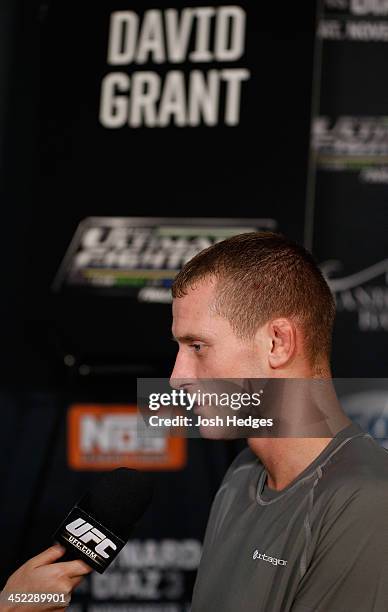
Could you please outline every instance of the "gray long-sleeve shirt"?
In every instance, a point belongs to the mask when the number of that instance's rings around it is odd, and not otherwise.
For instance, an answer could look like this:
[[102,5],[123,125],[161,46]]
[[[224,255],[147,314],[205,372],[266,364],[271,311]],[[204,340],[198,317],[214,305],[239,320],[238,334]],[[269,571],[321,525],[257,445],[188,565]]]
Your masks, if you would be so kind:
[[203,554],[193,594],[192,612],[364,612],[388,612],[388,452],[354,423],[338,433],[318,457],[289,486],[278,492],[266,488],[266,469],[250,449],[245,449],[235,460],[229,469],[213,503],[205,538]]

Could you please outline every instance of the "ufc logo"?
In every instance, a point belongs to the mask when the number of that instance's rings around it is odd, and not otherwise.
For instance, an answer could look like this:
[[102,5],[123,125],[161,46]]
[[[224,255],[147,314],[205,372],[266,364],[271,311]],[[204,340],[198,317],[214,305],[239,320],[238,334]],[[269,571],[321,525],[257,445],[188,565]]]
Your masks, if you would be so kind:
[[66,528],[70,533],[84,543],[88,543],[92,541],[98,545],[94,547],[95,551],[103,557],[108,559],[110,555],[106,553],[106,549],[109,548],[116,550],[117,546],[98,529],[94,527],[89,523],[80,518],[79,518],[66,525]]

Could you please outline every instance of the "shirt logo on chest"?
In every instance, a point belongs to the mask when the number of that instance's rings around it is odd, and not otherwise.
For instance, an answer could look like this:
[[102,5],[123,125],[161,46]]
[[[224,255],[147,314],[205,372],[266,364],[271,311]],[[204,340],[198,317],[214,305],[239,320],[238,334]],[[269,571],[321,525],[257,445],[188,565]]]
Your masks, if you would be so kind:
[[261,553],[256,549],[253,553],[253,557],[252,555],[253,560],[257,560],[257,559],[265,561],[272,564],[276,566],[278,565],[285,566],[287,565],[287,561],[285,560],[274,557],[269,556],[266,554]]

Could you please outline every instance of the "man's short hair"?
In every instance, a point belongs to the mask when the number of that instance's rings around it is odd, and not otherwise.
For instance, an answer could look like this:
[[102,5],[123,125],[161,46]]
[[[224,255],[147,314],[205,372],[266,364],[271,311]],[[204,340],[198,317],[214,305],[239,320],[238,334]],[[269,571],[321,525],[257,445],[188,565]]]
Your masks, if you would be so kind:
[[204,279],[213,278],[216,282],[215,312],[228,320],[237,336],[244,338],[253,337],[258,328],[274,318],[281,317],[291,318],[302,331],[304,340],[305,352],[312,364],[318,363],[322,358],[328,359],[330,354],[332,331],[335,314],[335,302],[328,286],[319,268],[310,253],[304,248],[280,234],[269,232],[253,232],[236,235],[203,250],[186,263],[175,279],[172,289],[172,294],[175,299],[187,295],[187,290],[194,287]]

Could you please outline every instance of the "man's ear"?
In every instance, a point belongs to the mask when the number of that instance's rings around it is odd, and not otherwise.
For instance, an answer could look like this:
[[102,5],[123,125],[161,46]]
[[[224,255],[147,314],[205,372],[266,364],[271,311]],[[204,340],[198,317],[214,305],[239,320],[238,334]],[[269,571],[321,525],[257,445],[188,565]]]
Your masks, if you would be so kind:
[[295,355],[296,349],[296,328],[294,324],[290,319],[283,318],[279,318],[271,321],[267,324],[267,331],[271,344],[270,350],[268,354],[268,359],[270,367],[275,369],[289,364]]

